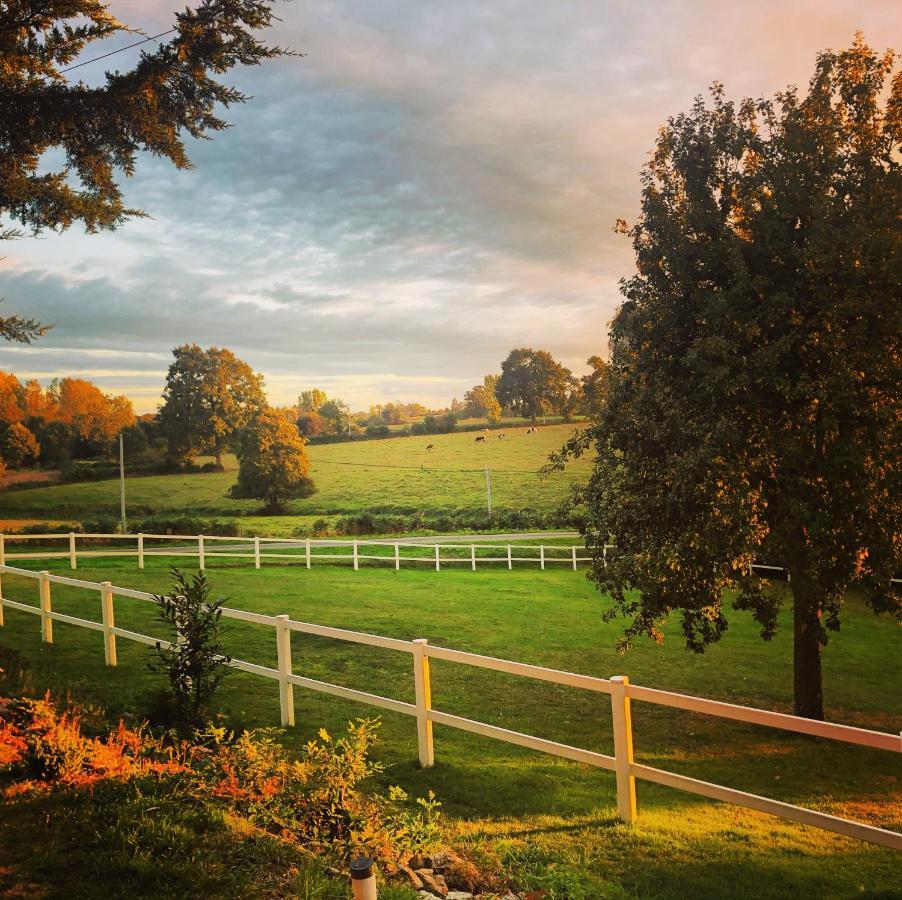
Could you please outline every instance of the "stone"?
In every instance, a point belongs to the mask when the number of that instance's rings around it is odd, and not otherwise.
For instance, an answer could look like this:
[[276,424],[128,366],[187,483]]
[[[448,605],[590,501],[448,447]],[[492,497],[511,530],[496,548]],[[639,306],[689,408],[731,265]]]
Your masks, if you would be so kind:
[[441,900],[443,899],[429,892],[421,889],[418,893],[418,897],[422,900]]
[[439,895],[440,898],[445,898],[448,893],[448,887],[443,876],[434,873],[429,869],[420,869],[416,873],[422,881],[425,889]]
[[473,900],[473,894],[469,892],[457,891],[450,891],[446,896],[445,900]]
[[402,866],[400,870],[405,876],[415,890],[419,890],[423,888],[423,883],[421,878],[410,868],[406,866]]

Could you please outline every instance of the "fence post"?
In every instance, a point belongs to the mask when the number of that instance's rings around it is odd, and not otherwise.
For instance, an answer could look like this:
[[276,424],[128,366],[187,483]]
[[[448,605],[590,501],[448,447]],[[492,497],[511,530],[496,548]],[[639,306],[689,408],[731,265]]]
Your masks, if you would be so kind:
[[2,573],[0,573],[0,627],[4,627],[3,599],[2,582]]
[[42,641],[49,644],[53,644],[53,624],[50,614],[52,610],[51,605],[51,593],[48,571],[41,571],[39,578],[39,586],[41,615],[41,627]]
[[305,560],[306,564],[306,568],[309,570],[311,567],[311,541],[308,537],[305,544],[305,552],[306,556]]
[[436,543],[435,548],[435,568],[437,572],[440,571],[440,545]]
[[611,681],[611,693],[618,813],[620,818],[627,823],[633,823],[637,817],[635,779],[630,770],[633,763],[633,748],[630,701],[626,691],[630,679],[626,676],[612,676]]
[[77,568],[76,539],[74,532],[69,532],[69,544],[70,566],[73,570]]
[[200,571],[204,571],[205,567],[205,561],[204,538],[203,533],[198,536],[198,567]]
[[103,626],[105,664],[113,667],[117,666],[117,659],[116,636],[111,632],[115,625],[112,586],[111,582],[107,581],[101,583],[102,622]]
[[0,534],[0,565],[5,565],[5,536],[2,534]]
[[577,549],[574,545],[571,549],[572,549],[572,563],[573,571],[577,571],[577,560],[576,555]]
[[540,544],[540,569],[544,571],[545,569],[545,561],[544,546]]
[[288,626],[289,618],[287,614],[276,616],[277,653],[279,677],[281,726],[294,726],[295,722],[293,691],[293,686],[287,679],[292,674],[291,653],[291,633]]
[[359,568],[358,549],[358,544],[357,540],[353,540],[353,567],[356,572]]
[[428,768],[434,765],[433,724],[429,717],[429,712],[431,708],[431,684],[429,658],[426,654],[426,648],[428,643],[427,639],[416,639],[412,641],[413,648],[418,746],[419,761],[422,768]]
[[143,570],[145,562],[144,557],[144,537],[143,533],[139,533],[137,537],[138,541],[138,565],[140,570]]
[[395,570],[398,571],[400,570],[400,554],[399,543],[395,541],[394,548],[394,552]]
[[507,557],[508,569],[512,571],[512,549],[510,543],[507,546]]
[[605,543],[603,546],[603,566],[606,570],[607,566],[607,546]]
[[255,535],[254,539],[254,552],[255,568],[260,570],[261,566],[260,543],[260,537]]
[[476,555],[475,544],[471,544],[471,567],[472,571],[476,571]]

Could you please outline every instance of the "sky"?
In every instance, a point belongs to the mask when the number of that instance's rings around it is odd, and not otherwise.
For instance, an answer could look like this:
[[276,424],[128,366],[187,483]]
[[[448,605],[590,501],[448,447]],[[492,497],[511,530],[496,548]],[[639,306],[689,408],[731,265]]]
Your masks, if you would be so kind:
[[[663,0],[651,3],[574,0],[456,0],[452,2],[298,0],[276,5],[281,22],[267,34],[269,41],[306,54],[228,73],[226,80],[254,97],[224,115],[233,126],[210,141],[188,144],[194,168],[185,172],[147,156],[124,185],[126,204],[145,209],[151,218],[131,221],[114,233],[86,235],[78,229],[5,243],[0,269],[1,309],[37,317],[56,326],[33,347],[0,344],[0,368],[43,382],[64,374],[92,379],[105,390],[129,395],[140,413],[156,409],[173,346],[188,342],[228,347],[263,374],[272,404],[291,404],[302,390],[316,386],[362,410],[374,403],[414,401],[441,408],[483,378],[517,345],[545,349],[580,375],[589,355],[607,353],[607,326],[619,303],[619,280],[635,270],[629,240],[613,232],[616,218],[636,219],[640,198],[639,173],[660,127],[718,79],[732,98],[770,96],[788,84],[806,85],[818,50],[848,46],[859,29],[874,47],[902,46],[902,6],[889,2],[723,2]],[[175,0],[110,0],[111,12],[152,35],[170,26]],[[95,84],[106,68],[127,67],[140,51],[132,49],[71,73]],[[89,45],[85,60],[134,41],[131,36]]]

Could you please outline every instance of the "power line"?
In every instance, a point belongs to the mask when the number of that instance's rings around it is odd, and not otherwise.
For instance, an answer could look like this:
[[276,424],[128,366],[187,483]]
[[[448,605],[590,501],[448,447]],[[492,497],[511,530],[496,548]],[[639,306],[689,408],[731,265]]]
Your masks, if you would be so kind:
[[60,70],[61,73],[70,71],[81,67],[104,59],[126,50],[128,50],[176,31],[175,26],[157,35],[148,37],[136,42],[85,61],[76,64]]

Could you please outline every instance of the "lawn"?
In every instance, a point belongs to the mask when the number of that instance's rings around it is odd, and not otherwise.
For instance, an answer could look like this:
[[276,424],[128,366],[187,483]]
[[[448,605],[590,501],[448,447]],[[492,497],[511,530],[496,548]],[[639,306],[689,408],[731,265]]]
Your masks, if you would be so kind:
[[[548,888],[554,897],[746,897],[897,896],[902,868],[898,854],[821,831],[639,782],[639,823],[633,829],[616,823],[613,775],[436,725],[436,768],[417,768],[415,726],[409,717],[385,712],[380,757],[387,765],[385,780],[421,794],[431,788],[439,795],[462,840],[498,855],[531,886]],[[364,570],[321,565],[313,570],[272,564],[257,572],[248,566],[211,560],[208,575],[233,606],[406,639],[425,637],[435,644],[601,676],[626,673],[636,683],[790,712],[793,654],[786,615],[774,642],[762,643],[749,616],[733,612],[726,639],[701,656],[682,648],[674,622],[663,647],[645,643],[624,657],[613,650],[620,623],[602,623],[604,602],[582,575],[567,571]],[[633,715],[637,759],[650,765],[902,831],[902,759],[897,755],[636,703]],[[550,684],[433,661],[433,703],[439,709],[606,753],[612,750],[608,697]],[[99,634],[55,622],[55,645],[41,646],[37,618],[7,609],[0,645],[19,649],[32,665],[35,684],[103,705],[113,713],[149,711],[161,683],[146,670],[148,648],[120,640],[120,668],[105,669]],[[825,688],[829,719],[897,733],[902,712],[899,629],[872,614],[854,596],[848,603],[842,630],[824,652]],[[409,701],[414,699],[409,655],[294,634],[294,672]],[[277,684],[237,672],[224,685],[220,706],[233,724],[249,727],[278,724]],[[305,741],[321,726],[337,731],[351,717],[375,715],[374,709],[298,688],[295,692],[297,726],[285,734],[286,743]],[[79,568],[80,577],[158,591],[167,583],[164,561],[151,559],[140,574],[133,560],[95,560]],[[274,666],[275,648],[271,629],[230,622],[228,649],[245,660]],[[93,618],[100,614],[97,594],[54,585],[54,609]],[[159,634],[147,604],[118,598],[118,625]],[[4,596],[34,600],[36,582],[5,576]],[[66,573],[62,560],[50,567]]]
[[[588,476],[589,460],[576,461],[566,472],[541,477],[538,472],[551,452],[559,448],[573,432],[574,425],[552,425],[528,436],[523,428],[509,430],[502,441],[492,431],[483,443],[476,444],[474,432],[309,446],[311,473],[317,491],[309,498],[289,502],[290,516],[243,519],[243,532],[266,534],[287,534],[298,525],[309,525],[319,516],[385,511],[404,513],[431,511],[485,510],[486,500],[485,468],[490,467],[493,505],[496,510],[530,509],[549,512],[557,508],[572,484]],[[236,477],[236,461],[230,456],[224,473],[140,477],[127,480],[127,506],[131,516],[173,513],[223,517],[250,516],[262,506],[258,501],[229,499],[228,492]],[[18,489],[0,493],[0,518],[84,519],[119,515],[119,482],[114,480]]]

